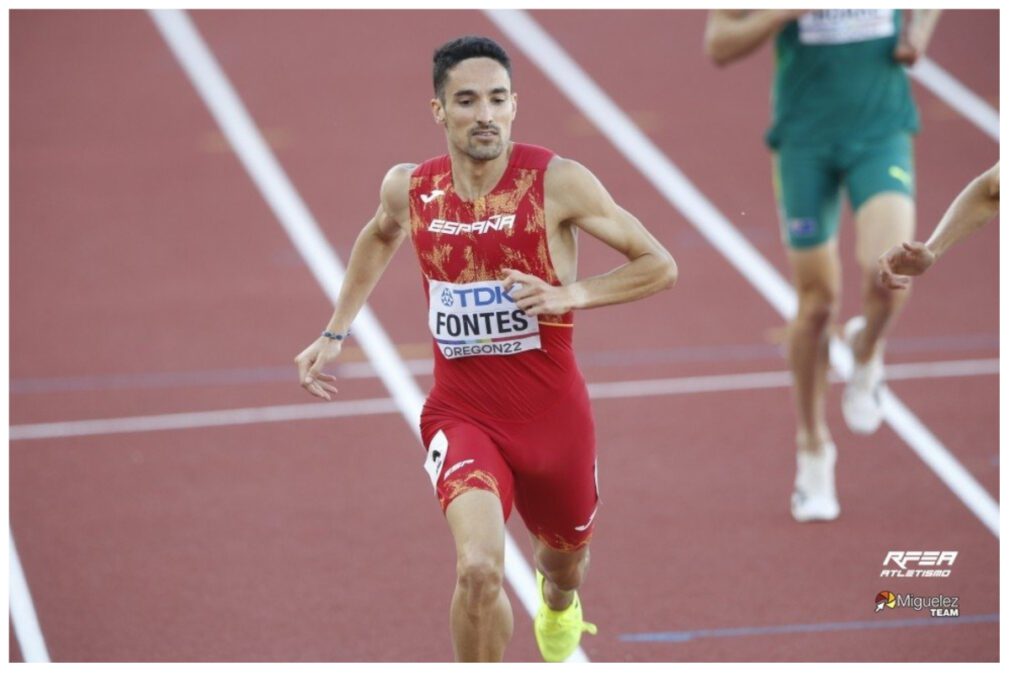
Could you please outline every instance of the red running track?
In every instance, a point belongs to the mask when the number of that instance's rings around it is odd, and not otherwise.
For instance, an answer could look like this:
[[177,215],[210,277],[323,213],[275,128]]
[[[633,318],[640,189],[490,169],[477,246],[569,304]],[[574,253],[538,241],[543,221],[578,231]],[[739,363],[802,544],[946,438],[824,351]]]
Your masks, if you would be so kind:
[[[11,16],[11,425],[307,403],[289,362],[329,312],[327,301],[150,21],[142,12],[13,12]],[[452,657],[446,615],[455,573],[451,542],[421,465],[422,453],[406,422],[387,415],[12,441],[9,465],[11,527],[53,661],[440,661]],[[996,661],[999,624],[966,619],[998,613],[998,541],[887,426],[869,439],[848,434],[838,412],[839,388],[831,391],[830,418],[841,452],[838,476],[843,515],[831,525],[797,526],[786,507],[793,473],[792,409],[788,388],[596,400],[603,505],[583,600],[601,635],[583,641],[593,661]],[[765,338],[782,320],[481,12],[198,12],[193,19],[336,250],[345,260],[357,230],[374,210],[379,179],[390,165],[442,153],[445,144],[428,111],[430,50],[457,33],[484,33],[501,40],[513,54],[520,109],[515,138],[545,145],[588,166],[676,255],[682,276],[674,291],[642,302],[579,315],[576,344],[590,383],[784,370],[781,354]],[[534,12],[534,16],[770,261],[785,275],[761,134],[766,124],[770,50],[719,71],[701,54],[702,12]],[[890,340],[889,363],[998,358],[998,225],[975,234],[923,280]],[[991,494],[998,496],[998,377],[984,375],[891,382],[892,389]],[[928,232],[962,184],[998,158],[998,145],[918,85],[924,127],[917,144],[920,232]],[[999,97],[995,12],[946,12],[930,49],[933,59],[994,105]],[[405,358],[428,354],[417,265],[408,250],[399,254],[369,303]],[[912,612],[873,615],[873,597],[881,590],[960,596],[963,619],[936,626],[898,624]],[[888,550],[958,550],[950,578],[882,581],[878,573]],[[529,618],[513,596],[517,632],[507,654],[510,661],[537,661]],[[375,378],[345,378],[340,396],[347,401],[387,396]],[[582,249],[582,274],[597,273],[619,261],[591,240]],[[686,642],[634,642],[622,635],[694,632]],[[846,258],[845,316],[856,309],[854,264]],[[840,245],[851,256],[852,234],[845,226]],[[528,554],[520,521],[511,530]],[[12,631],[10,661],[22,658]]]

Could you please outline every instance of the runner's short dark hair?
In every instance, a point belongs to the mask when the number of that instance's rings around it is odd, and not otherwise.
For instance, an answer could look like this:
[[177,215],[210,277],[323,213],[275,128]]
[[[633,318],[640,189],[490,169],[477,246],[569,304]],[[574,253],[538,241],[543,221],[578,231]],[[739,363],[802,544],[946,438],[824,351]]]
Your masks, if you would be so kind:
[[445,82],[448,76],[448,72],[460,62],[467,59],[483,57],[495,60],[505,68],[511,79],[511,62],[509,56],[499,44],[487,37],[468,35],[451,40],[440,47],[433,54],[433,81],[435,93],[439,100],[443,98]]

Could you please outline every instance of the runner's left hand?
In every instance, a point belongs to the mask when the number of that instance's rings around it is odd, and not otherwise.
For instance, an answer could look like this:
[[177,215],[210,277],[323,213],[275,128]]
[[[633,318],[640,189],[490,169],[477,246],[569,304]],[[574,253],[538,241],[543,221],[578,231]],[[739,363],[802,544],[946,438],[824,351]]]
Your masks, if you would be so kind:
[[574,308],[571,293],[567,286],[554,286],[535,276],[512,269],[504,269],[505,276],[503,280],[505,290],[517,305],[521,309],[528,315],[533,316],[544,314],[553,315],[563,314]]

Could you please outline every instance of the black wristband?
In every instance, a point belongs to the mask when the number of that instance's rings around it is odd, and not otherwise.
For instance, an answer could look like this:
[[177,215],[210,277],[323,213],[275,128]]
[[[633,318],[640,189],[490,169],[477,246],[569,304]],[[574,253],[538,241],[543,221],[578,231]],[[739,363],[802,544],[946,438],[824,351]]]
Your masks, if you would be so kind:
[[321,336],[325,337],[331,340],[341,341],[347,338],[350,334],[350,330],[343,334],[335,333],[328,330],[322,332]]

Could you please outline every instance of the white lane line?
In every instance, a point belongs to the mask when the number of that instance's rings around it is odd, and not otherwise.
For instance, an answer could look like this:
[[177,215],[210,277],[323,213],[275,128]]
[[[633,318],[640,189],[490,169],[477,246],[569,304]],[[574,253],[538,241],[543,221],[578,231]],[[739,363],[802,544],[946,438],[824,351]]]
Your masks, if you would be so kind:
[[986,375],[999,375],[999,359],[976,359],[972,360],[937,361],[933,362],[892,364],[884,366],[887,380],[917,379],[924,378],[971,376]]
[[[738,374],[686,377],[633,381],[624,381],[589,384],[590,396],[594,399],[605,399],[737,391],[773,388],[787,388],[791,386],[791,373],[787,370]],[[944,377],[966,377],[986,375],[995,375],[999,373],[999,359],[986,359],[891,365],[886,367],[886,378],[890,381]],[[831,371],[828,380],[833,383],[839,383],[844,380]]]
[[[173,430],[360,416],[397,413],[398,409],[392,398],[372,398],[324,403],[313,403],[128,417],[16,425],[10,428],[10,441],[34,440],[123,433]],[[791,384],[790,372],[778,371],[588,383],[589,393],[592,399],[610,399],[755,390],[771,388],[788,388]],[[885,367],[888,381],[995,375],[999,373],[999,359],[981,359],[898,364]],[[831,382],[842,382],[833,372],[828,376]]]
[[276,422],[284,422],[393,413],[398,411],[395,401],[390,398],[374,398],[359,400],[260,407],[141,416],[17,425],[10,428],[10,441],[66,437],[202,428]]
[[929,58],[924,56],[908,71],[910,75],[922,84],[938,97],[964,116],[995,141],[999,143],[999,114],[989,103],[964,85]]
[[[343,265],[327,241],[313,217],[266,143],[244,105],[186,13],[179,10],[151,10],[152,19],[216,120],[238,156],[331,301],[336,302],[344,272]],[[354,322],[356,341],[363,349],[392,395],[409,426],[420,442],[419,422],[424,396],[372,312],[366,305]],[[533,572],[510,535],[506,533],[506,577],[531,616],[535,614],[538,604]],[[579,660],[587,661],[581,647],[577,653]]]
[[10,588],[10,613],[12,625],[25,662],[32,663],[50,661],[49,655],[37,617],[29,589],[11,531],[9,536]]
[[[601,132],[628,161],[727,259],[784,318],[791,319],[795,312],[796,300],[794,290],[712,204],[531,16],[522,10],[484,10],[489,17]],[[972,511],[995,536],[999,537],[999,506],[942,445],[921,423],[892,393],[885,397],[884,408],[885,419],[910,445],[920,457],[931,456],[925,461],[960,500]],[[836,338],[832,340],[831,363],[844,378],[851,376],[852,362],[850,351]]]

